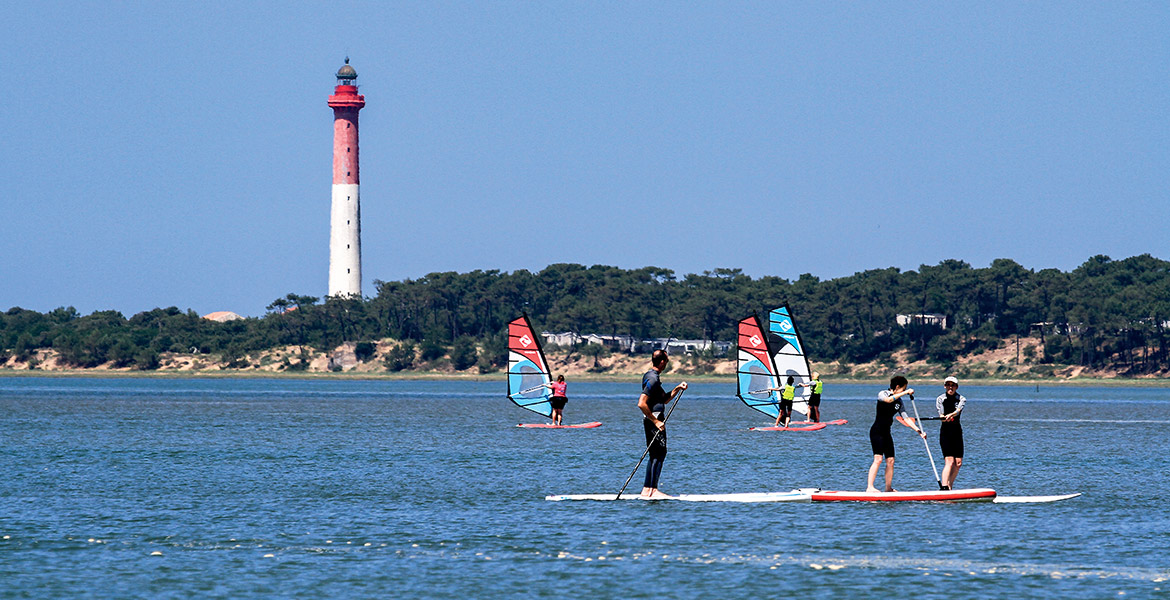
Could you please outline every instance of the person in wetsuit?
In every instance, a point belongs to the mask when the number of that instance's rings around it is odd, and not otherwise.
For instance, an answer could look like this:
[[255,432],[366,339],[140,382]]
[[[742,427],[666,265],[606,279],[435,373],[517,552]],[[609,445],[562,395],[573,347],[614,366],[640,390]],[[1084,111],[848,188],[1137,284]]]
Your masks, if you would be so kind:
[[550,399],[550,403],[552,410],[553,425],[562,425],[562,416],[563,410],[567,402],[566,390],[567,386],[563,374],[557,376],[557,381],[542,385],[552,390],[552,395]]
[[652,355],[652,368],[645,373],[642,380],[642,390],[638,400],[638,408],[642,411],[645,438],[648,449],[648,462],[641,497],[648,499],[660,499],[672,497],[658,490],[658,484],[667,450],[667,440],[665,426],[666,405],[688,387],[685,381],[674,388],[669,395],[664,391],[660,381],[660,375],[670,362],[666,350],[656,350]]
[[873,456],[873,461],[868,473],[867,492],[879,492],[874,486],[876,475],[884,459],[885,465],[885,492],[895,491],[892,485],[895,452],[891,431],[892,423],[895,417],[902,424],[912,429],[926,440],[926,434],[905,411],[901,397],[912,395],[914,390],[908,388],[908,380],[899,374],[890,379],[890,389],[881,391],[878,396],[875,420],[869,432]]
[[808,420],[815,423],[820,423],[820,415],[819,408],[823,386],[819,372],[813,372],[811,375],[811,381],[807,383],[801,383],[798,387],[812,387],[811,392],[807,401],[808,409]]
[[783,420],[783,427],[788,427],[791,421],[791,416],[793,404],[795,396],[794,377],[790,376],[787,379],[786,385],[778,390],[774,388],[769,388],[765,391],[781,391],[778,414],[776,421],[774,425],[778,427]]
[[957,392],[958,386],[958,380],[954,376],[945,378],[944,383],[945,393],[936,397],[936,405],[941,421],[939,440],[945,462],[940,482],[944,489],[951,490],[962,463],[964,453],[963,438],[960,416],[966,402],[965,398]]

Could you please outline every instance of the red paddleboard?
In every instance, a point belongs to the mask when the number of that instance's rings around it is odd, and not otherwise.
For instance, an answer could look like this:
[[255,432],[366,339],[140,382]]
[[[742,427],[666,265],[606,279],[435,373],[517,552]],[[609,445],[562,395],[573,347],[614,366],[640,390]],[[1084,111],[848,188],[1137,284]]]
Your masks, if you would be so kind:
[[816,431],[827,427],[827,423],[811,423],[806,426],[798,426],[802,424],[794,423],[790,423],[790,427],[781,427],[777,426],[765,427],[753,427],[749,429],[752,431]]
[[563,428],[574,429],[580,429],[601,427],[602,423],[600,422],[589,422],[585,423],[568,425],[556,425],[549,423],[517,424],[517,427],[524,428],[538,428],[559,429]]
[[812,493],[812,501],[817,502],[845,501],[864,502],[930,501],[938,502],[943,501],[951,502],[960,501],[980,501],[987,502],[994,501],[996,494],[994,490],[986,488],[947,490],[876,492],[822,491]]

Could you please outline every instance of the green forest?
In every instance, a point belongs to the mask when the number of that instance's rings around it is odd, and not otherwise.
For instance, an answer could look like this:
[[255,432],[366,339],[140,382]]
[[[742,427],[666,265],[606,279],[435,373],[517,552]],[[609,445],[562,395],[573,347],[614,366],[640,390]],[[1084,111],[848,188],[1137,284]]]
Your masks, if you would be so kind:
[[[650,267],[631,270],[599,265],[553,264],[538,272],[512,271],[441,272],[402,281],[375,281],[376,295],[367,299],[321,298],[291,293],[270,303],[266,316],[219,323],[171,306],[126,317],[115,310],[83,315],[69,306],[42,313],[15,307],[0,314],[0,360],[31,361],[37,349],[54,348],[65,363],[82,369],[104,364],[148,370],[158,367],[161,352],[214,354],[227,361],[240,361],[247,353],[285,345],[327,350],[347,341],[357,342],[358,352],[369,351],[374,340],[392,339],[406,342],[386,363],[391,370],[407,369],[424,360],[447,355],[458,369],[478,364],[485,373],[506,363],[506,323],[526,310],[537,330],[693,339],[733,340],[737,319],[787,303],[792,310],[810,356],[820,362],[862,363],[897,350],[908,350],[912,357],[946,365],[960,356],[996,346],[1012,336],[1041,337],[1043,344],[1036,362],[1113,368],[1134,375],[1170,368],[1166,331],[1170,323],[1170,263],[1147,255],[1118,260],[1096,255],[1069,273],[1054,269],[1031,270],[1009,259],[998,259],[983,269],[955,259],[913,270],[876,269],[826,281],[807,273],[794,280],[768,276],[754,279],[733,268],[679,276],[669,269]],[[897,314],[945,314],[946,325],[915,323],[900,327]]]

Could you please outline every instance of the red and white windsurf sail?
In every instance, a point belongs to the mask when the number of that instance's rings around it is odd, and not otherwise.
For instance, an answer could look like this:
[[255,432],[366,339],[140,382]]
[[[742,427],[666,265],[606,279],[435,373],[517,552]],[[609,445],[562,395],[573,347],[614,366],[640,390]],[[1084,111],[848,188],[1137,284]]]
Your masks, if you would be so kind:
[[508,398],[521,407],[551,418],[552,408],[550,403],[551,389],[545,385],[551,382],[551,374],[539,341],[526,314],[508,323]]

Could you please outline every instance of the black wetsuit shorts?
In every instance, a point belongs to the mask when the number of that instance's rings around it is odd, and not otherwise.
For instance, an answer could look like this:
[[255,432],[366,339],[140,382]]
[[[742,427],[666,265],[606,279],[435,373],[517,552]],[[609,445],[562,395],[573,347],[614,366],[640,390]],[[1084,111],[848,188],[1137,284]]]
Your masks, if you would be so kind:
[[944,457],[949,456],[957,458],[963,458],[964,454],[963,434],[962,429],[960,424],[956,422],[943,422],[939,434],[939,441],[942,451]]
[[869,433],[873,455],[883,455],[887,458],[891,458],[895,456],[895,450],[891,433],[890,428],[876,424],[871,427]]
[[564,408],[567,402],[567,397],[563,396],[552,396],[550,399],[551,408],[555,409],[560,410]]

